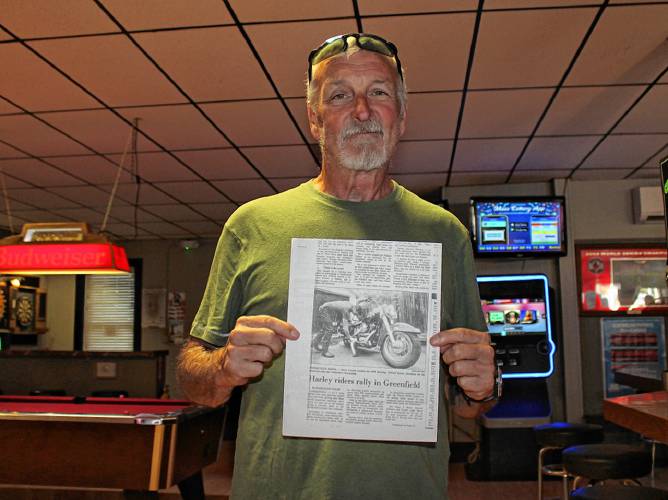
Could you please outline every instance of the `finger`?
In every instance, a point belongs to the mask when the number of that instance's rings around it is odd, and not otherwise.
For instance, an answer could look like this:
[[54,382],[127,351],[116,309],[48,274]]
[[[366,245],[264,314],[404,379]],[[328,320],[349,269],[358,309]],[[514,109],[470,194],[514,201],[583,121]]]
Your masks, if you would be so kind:
[[449,365],[461,360],[471,360],[478,361],[487,365],[493,366],[494,362],[494,350],[490,345],[474,344],[455,344],[442,353],[442,358],[445,363]]
[[462,376],[457,378],[457,383],[464,392],[470,397],[477,399],[482,399],[490,395],[494,388],[494,380],[492,379],[488,380],[485,378],[470,376]]
[[257,315],[255,316],[243,316],[238,318],[236,326],[244,326],[269,329],[281,337],[292,340],[299,338],[299,333],[295,326],[290,323],[268,315]]
[[474,377],[480,377],[493,379],[494,375],[494,371],[493,366],[476,361],[464,360],[453,363],[448,366],[448,373],[455,377],[469,376]]
[[479,331],[466,328],[454,328],[435,333],[430,339],[431,345],[441,347],[451,344],[463,343],[470,344],[490,344],[491,342],[490,335],[486,332]]
[[276,357],[283,351],[285,339],[276,335],[274,331],[266,328],[255,328],[242,326],[236,328],[232,331],[228,341],[231,345],[238,346],[249,346],[258,345],[265,346],[271,350]]

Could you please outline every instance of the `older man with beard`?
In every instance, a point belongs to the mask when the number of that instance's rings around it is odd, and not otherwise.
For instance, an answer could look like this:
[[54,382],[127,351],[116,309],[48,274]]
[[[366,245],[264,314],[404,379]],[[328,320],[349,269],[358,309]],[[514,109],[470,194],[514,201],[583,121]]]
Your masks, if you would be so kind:
[[[495,395],[494,356],[481,311],[467,231],[454,216],[408,191],[389,177],[389,165],[406,123],[406,89],[396,46],[372,34],[349,34],[330,38],[310,54],[307,78],[307,107],[310,130],[323,151],[321,175],[291,190],[251,202],[239,208],[226,222],[217,249],[202,304],[192,326],[191,338],[179,357],[178,374],[182,390],[194,401],[211,406],[225,403],[235,386],[244,386],[239,423],[231,498],[331,499],[372,498],[446,498],[448,457],[446,394],[451,392],[450,403],[458,414],[475,417]],[[444,363],[439,411],[438,441],[433,445],[371,441],[283,438],[281,430],[285,357],[282,353],[286,342],[298,339],[300,333],[286,320],[291,238],[365,239],[442,242],[442,331],[430,337],[431,344],[440,349]],[[455,387],[458,391],[446,391],[446,386]]]

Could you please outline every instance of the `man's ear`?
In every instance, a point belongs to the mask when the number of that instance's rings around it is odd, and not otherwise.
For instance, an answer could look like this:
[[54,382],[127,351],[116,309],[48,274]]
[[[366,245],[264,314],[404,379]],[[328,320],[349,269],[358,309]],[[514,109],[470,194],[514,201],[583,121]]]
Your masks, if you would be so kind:
[[315,112],[310,104],[307,104],[307,112],[309,124],[310,131],[313,138],[318,142],[320,141],[320,136],[321,124],[316,112]]

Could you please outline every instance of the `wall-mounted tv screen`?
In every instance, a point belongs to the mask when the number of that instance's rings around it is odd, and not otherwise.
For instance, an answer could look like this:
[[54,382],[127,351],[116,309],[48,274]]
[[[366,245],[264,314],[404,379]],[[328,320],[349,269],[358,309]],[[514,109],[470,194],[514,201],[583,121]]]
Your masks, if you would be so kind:
[[473,241],[473,248],[476,256],[503,257],[548,257],[566,254],[566,217],[563,197],[478,197],[470,199],[470,230]]

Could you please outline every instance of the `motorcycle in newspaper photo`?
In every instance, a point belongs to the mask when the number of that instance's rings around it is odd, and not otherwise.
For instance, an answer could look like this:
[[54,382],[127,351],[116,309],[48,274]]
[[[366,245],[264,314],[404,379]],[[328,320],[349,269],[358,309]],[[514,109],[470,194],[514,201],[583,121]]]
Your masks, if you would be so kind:
[[396,321],[398,316],[395,305],[389,304],[380,304],[372,299],[366,299],[359,302],[355,311],[358,322],[353,317],[349,327],[350,335],[343,337],[344,344],[350,348],[355,357],[358,349],[380,351],[381,356],[388,365],[394,368],[408,368],[414,365],[420,357],[421,349],[419,338],[420,330],[409,324]]

